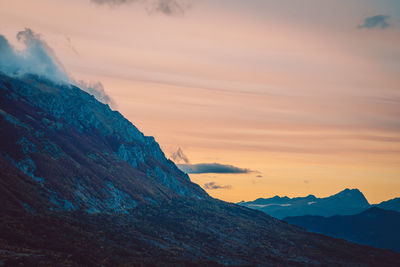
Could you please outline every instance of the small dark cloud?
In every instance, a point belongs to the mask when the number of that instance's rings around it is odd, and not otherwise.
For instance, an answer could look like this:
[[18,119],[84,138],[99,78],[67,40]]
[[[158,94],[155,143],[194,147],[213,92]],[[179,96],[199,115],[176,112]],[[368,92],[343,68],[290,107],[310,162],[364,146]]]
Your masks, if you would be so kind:
[[189,160],[188,158],[183,152],[181,148],[178,148],[178,150],[172,153],[170,157],[175,163],[179,163],[184,162],[185,164],[189,164]]
[[125,4],[136,3],[144,3],[146,6],[146,8],[150,13],[155,12],[161,13],[170,16],[183,15],[187,9],[191,7],[192,0],[89,0],[96,4],[103,5],[107,5],[113,7]]
[[187,156],[186,156],[181,148],[178,148],[178,150],[172,153],[170,157],[177,165],[183,172],[195,174],[208,173],[249,173],[253,171],[246,168],[241,168],[231,165],[216,163],[207,163],[191,164]]
[[359,25],[358,28],[365,28],[369,29],[374,28],[379,28],[384,29],[390,26],[390,25],[387,20],[389,19],[389,16],[383,15],[375,15],[377,16],[373,16],[365,18],[363,24]]
[[185,12],[188,7],[189,9],[189,4],[182,1],[170,0],[159,0],[154,2],[152,6],[150,6],[150,11],[159,12],[169,16],[178,15],[183,15]]
[[260,175],[255,176],[258,178],[262,178],[264,176]]
[[115,6],[119,5],[124,4],[135,2],[138,2],[138,0],[91,0],[91,2],[102,5],[102,4],[106,4],[111,6]]
[[203,173],[248,173],[253,172],[249,169],[236,167],[231,165],[227,165],[216,163],[201,163],[199,164],[178,164],[177,166],[183,171],[187,173],[192,173],[196,174]]
[[208,182],[210,183],[205,183],[204,186],[205,189],[213,190],[216,189],[230,189],[233,187],[230,185],[224,185],[224,186],[216,184],[215,182]]

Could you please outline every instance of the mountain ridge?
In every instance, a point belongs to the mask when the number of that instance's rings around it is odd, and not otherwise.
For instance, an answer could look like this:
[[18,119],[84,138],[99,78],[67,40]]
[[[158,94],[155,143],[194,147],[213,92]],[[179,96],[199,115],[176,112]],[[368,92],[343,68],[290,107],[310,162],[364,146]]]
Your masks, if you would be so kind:
[[[8,114],[8,119],[18,124],[13,134],[3,132],[3,143],[15,143],[18,148],[12,147],[2,151],[3,156],[10,160],[17,168],[29,176],[44,183],[49,183],[51,191],[60,191],[50,186],[57,185],[58,181],[51,176],[46,179],[42,178],[51,166],[47,166],[45,161],[57,163],[61,160],[64,165],[69,164],[68,168],[86,168],[85,177],[99,171],[84,166],[101,162],[112,168],[111,164],[106,164],[105,159],[117,161],[119,166],[123,169],[126,162],[145,177],[135,184],[143,186],[142,190],[147,190],[152,187],[151,180],[157,180],[164,188],[159,188],[165,196],[177,193],[183,195],[188,194],[203,198],[209,197],[198,185],[191,183],[189,177],[178,169],[171,161],[167,160],[153,137],[146,137],[133,125],[118,112],[112,111],[108,106],[101,103],[88,94],[73,86],[55,86],[49,81],[41,81],[39,90],[31,90],[37,80],[32,75],[24,80],[14,79],[2,76],[0,82],[2,87],[11,90],[16,83],[19,89],[10,96],[2,95],[2,99],[7,99],[13,103],[8,105],[8,113],[2,109],[2,114]],[[95,204],[104,194],[100,188],[94,192],[79,192],[83,187],[80,183],[87,183],[88,179],[84,177],[78,178],[65,170],[62,179],[65,180],[65,175],[70,176],[68,185],[64,184],[64,189],[68,189],[65,196],[48,196],[53,199],[53,203],[62,202],[73,209],[75,205],[73,197],[90,200],[85,202],[94,204],[89,207],[94,211],[98,209]],[[107,175],[112,181],[105,182],[101,179],[96,180],[108,189],[111,199],[116,194],[122,196],[123,192],[116,190],[114,183],[118,183],[113,176]],[[27,108],[26,104],[30,104],[30,110],[26,113],[41,119],[36,122],[19,113]],[[147,201],[139,191],[131,193],[140,197],[134,201]],[[40,157],[52,154],[48,159],[37,159],[37,163],[32,157]],[[87,134],[93,140],[90,146],[79,140],[89,141]],[[149,199],[161,195],[148,192]],[[25,122],[19,121],[12,113],[20,118],[24,118]],[[44,111],[49,116],[39,118]],[[85,153],[81,153],[79,149],[84,149]],[[105,170],[99,174],[105,176]],[[34,144],[29,139],[38,141]],[[128,202],[133,203],[131,200],[125,203],[132,207]],[[92,193],[99,195],[93,198]],[[40,123],[39,127],[35,124],[30,123]],[[18,90],[19,97],[15,94]],[[20,140],[15,140],[18,135]],[[7,94],[3,89],[2,93]]]
[[305,197],[298,197],[290,198],[286,196],[284,197],[275,196],[271,198],[259,198],[253,201],[245,202],[244,201],[237,203],[240,205],[259,210],[279,219],[289,216],[314,215],[329,216],[340,214],[344,215],[353,214],[363,211],[371,206],[363,194],[357,189],[349,189],[347,188],[331,196],[323,198],[319,198],[313,195],[309,195]]
[[377,207],[378,207],[382,209],[390,210],[394,210],[395,211],[400,212],[400,198],[396,198],[392,199],[376,204],[371,205]]
[[336,215],[331,217],[313,216],[308,215],[304,216],[287,217],[283,219],[290,223],[304,228],[310,231],[328,235],[339,238],[343,238],[350,241],[386,249],[391,249],[400,253],[400,234],[398,230],[398,225],[400,225],[400,213],[396,211],[382,209],[374,206],[359,214],[353,215]]
[[396,266],[400,265],[400,255],[392,252],[354,244],[349,242],[307,232],[299,228],[280,221],[261,212],[211,198],[208,194],[177,168],[173,162],[167,159],[153,138],[145,136],[119,113],[100,103],[92,96],[73,86],[56,84],[32,75],[20,78],[0,74],[0,174],[0,263],[13,266],[23,264],[30,266],[41,265],[87,266],[156,265],[187,265],[191,264],[224,265],[282,266],[287,265],[314,266],[327,265]]

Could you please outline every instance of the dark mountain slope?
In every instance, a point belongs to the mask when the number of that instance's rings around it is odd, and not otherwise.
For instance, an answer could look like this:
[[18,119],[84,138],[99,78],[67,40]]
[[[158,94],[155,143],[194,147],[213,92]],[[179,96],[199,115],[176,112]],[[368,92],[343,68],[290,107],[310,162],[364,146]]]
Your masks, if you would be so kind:
[[274,217],[281,219],[288,216],[317,215],[321,216],[344,215],[356,214],[370,207],[369,203],[361,192],[357,189],[346,189],[332,196],[324,198],[318,198],[312,195],[305,197],[292,198],[275,196],[276,197],[265,199],[261,198],[254,201],[237,203],[240,205],[260,210]]
[[288,217],[284,219],[286,221],[292,224],[300,226],[310,231],[321,233],[359,243],[387,249],[392,249],[400,253],[400,233],[399,229],[400,221],[400,213],[395,211],[385,210],[375,207],[373,207],[357,215],[341,216],[334,216],[326,218],[319,216],[310,216]]
[[389,210],[393,210],[399,212],[400,212],[400,198],[396,198],[389,200],[373,205],[379,208]]
[[[2,76],[0,82],[2,130],[0,136],[2,158],[7,160],[30,178],[30,182],[34,182],[52,209],[69,210],[85,209],[90,212],[105,211],[125,212],[140,202],[156,202],[170,198],[176,195],[187,195],[200,198],[208,198],[208,196],[198,185],[191,183],[188,176],[180,171],[171,161],[167,160],[157,144],[152,137],[146,137],[117,112],[111,111],[109,107],[97,101],[91,96],[78,88],[69,86],[54,86],[51,82],[38,81],[34,78],[28,78],[23,81]],[[35,209],[43,206],[28,202],[23,202]]]
[[21,79],[0,75],[0,201],[0,264],[87,266],[100,265],[113,266],[143,264],[169,265],[196,264],[210,265],[215,264],[275,266],[317,265],[398,266],[400,262],[400,255],[393,252],[376,249],[311,233],[272,218],[258,211],[212,199],[166,158],[153,138],[144,136],[127,120],[76,87],[56,84],[32,76]]

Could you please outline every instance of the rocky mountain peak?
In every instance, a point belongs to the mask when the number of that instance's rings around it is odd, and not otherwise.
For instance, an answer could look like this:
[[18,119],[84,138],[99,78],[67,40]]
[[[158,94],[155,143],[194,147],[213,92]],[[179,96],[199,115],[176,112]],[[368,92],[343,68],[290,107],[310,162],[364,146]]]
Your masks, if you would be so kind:
[[[19,79],[0,74],[0,87],[1,99],[0,114],[3,132],[2,137],[3,148],[1,152],[2,159],[11,163],[19,171],[31,178],[38,194],[49,200],[49,209],[70,210],[84,209],[89,212],[126,212],[141,203],[147,202],[158,203],[164,199],[168,199],[176,195],[199,198],[210,197],[198,185],[191,183],[189,177],[177,168],[173,162],[168,160],[153,137],[145,136],[130,122],[118,112],[111,110],[109,106],[101,103],[92,96],[73,85],[61,85],[32,75]],[[39,199],[33,203],[19,201],[33,207],[39,208]]]

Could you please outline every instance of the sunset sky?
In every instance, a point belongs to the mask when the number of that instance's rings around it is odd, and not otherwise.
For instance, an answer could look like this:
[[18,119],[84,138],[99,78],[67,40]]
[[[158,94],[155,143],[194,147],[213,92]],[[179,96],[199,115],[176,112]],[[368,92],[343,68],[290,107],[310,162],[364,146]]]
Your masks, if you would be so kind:
[[[277,195],[300,196],[311,194],[318,196],[328,196],[346,188],[359,188],[372,204],[400,196],[400,0],[305,0],[301,1],[239,0],[34,0],[0,0],[0,31],[16,49],[24,50],[24,46],[16,38],[17,32],[30,28],[48,44],[70,77],[90,83],[100,82],[114,102],[112,108],[119,111],[146,135],[154,136],[167,156],[175,158],[175,162],[203,173],[190,174],[191,179],[203,187],[214,197],[233,202]],[[206,173],[209,171],[218,171],[226,173]]]

